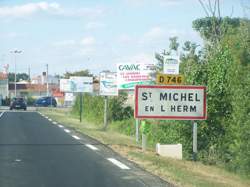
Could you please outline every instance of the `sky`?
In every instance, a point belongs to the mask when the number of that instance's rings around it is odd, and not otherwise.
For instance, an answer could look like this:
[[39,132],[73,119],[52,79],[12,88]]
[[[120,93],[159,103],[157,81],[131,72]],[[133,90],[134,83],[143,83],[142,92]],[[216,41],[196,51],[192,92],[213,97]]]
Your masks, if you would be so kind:
[[[0,0],[0,63],[1,69],[5,64],[9,64],[9,71],[13,73],[16,61],[16,71],[28,73],[29,67],[32,75],[39,75],[46,70],[46,64],[48,64],[49,70],[49,75],[62,74],[67,71],[72,72],[87,69],[95,75],[104,70],[116,71],[116,63],[132,63],[136,62],[145,63],[155,63],[154,54],[168,48],[169,42],[169,37],[177,36],[181,44],[188,40],[202,45],[202,40],[199,35],[192,28],[192,21],[206,16],[198,0],[51,0]],[[242,5],[250,6],[250,0],[221,0],[221,10],[222,16],[245,17],[249,15]],[[23,52],[16,54],[10,52],[16,50]]]

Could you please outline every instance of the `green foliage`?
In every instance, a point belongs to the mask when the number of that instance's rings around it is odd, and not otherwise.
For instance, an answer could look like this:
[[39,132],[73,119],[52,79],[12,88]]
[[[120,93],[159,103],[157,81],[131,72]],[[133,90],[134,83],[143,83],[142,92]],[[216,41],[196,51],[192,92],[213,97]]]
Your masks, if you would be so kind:
[[[95,96],[87,94],[84,94],[83,99],[83,118],[89,121],[93,122],[97,124],[102,124],[103,122],[104,110],[104,98],[101,96]],[[127,99],[127,94],[125,93],[121,93],[119,97],[113,97],[108,99],[108,121],[112,122],[113,121],[119,121],[126,120],[130,119],[133,115],[133,111],[131,107],[123,105]],[[79,115],[80,107],[80,97],[78,96],[73,107],[73,113]]]
[[[16,76],[16,81],[18,82],[22,80],[24,80],[28,81],[29,79],[29,75],[25,73],[17,73]],[[15,73],[10,72],[9,74],[8,72],[8,79],[10,82],[14,82],[15,80]]]
[[28,97],[27,100],[27,105],[29,106],[33,106],[35,102],[36,99],[32,97]]
[[206,41],[213,42],[218,40],[220,41],[227,33],[229,28],[235,28],[239,27],[240,23],[240,18],[231,18],[227,17],[223,18],[219,18],[214,16],[213,17],[209,17],[198,19],[197,18],[194,22],[193,20],[193,28],[200,33],[201,37]]
[[79,70],[81,71],[71,72],[66,72],[63,77],[67,79],[71,77],[69,76],[92,76],[92,74],[88,71],[90,70]]

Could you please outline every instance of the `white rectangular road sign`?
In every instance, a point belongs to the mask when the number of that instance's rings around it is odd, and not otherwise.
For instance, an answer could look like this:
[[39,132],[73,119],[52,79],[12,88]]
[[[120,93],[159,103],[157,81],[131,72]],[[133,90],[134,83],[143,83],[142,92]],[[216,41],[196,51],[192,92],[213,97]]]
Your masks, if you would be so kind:
[[167,56],[165,57],[164,58],[164,74],[179,74],[179,69],[180,61],[178,56]]
[[135,118],[142,118],[163,119],[186,120],[206,120],[206,86],[161,86],[141,85],[137,85],[135,92]]
[[100,75],[100,95],[107,96],[116,96],[118,95],[117,80],[117,74],[114,72],[101,72]]

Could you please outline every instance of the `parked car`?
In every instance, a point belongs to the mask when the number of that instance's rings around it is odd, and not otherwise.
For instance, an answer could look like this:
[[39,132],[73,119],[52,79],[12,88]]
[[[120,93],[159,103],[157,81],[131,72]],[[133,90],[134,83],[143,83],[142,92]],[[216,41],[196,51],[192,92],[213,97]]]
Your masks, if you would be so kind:
[[15,109],[20,109],[27,110],[27,105],[26,101],[22,98],[15,98],[11,101],[10,106],[10,110]]
[[51,106],[56,107],[57,105],[56,99],[53,97],[44,97],[37,99],[35,102],[35,106],[40,107],[46,107]]

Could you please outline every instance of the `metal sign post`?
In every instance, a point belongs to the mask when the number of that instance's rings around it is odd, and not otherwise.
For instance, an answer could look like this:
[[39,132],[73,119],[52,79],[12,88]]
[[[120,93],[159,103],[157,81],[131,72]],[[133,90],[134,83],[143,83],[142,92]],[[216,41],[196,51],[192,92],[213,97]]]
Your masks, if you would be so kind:
[[196,161],[197,159],[197,123],[193,121],[193,161]]
[[80,122],[82,122],[82,118],[83,104],[83,96],[81,92],[80,94],[80,104],[79,102],[80,106]]
[[137,118],[135,122],[136,124],[136,143],[139,143],[139,126],[140,120],[138,119]]
[[107,114],[108,102],[108,98],[106,95],[104,98],[104,127],[103,128],[105,131],[108,125],[107,118]]

